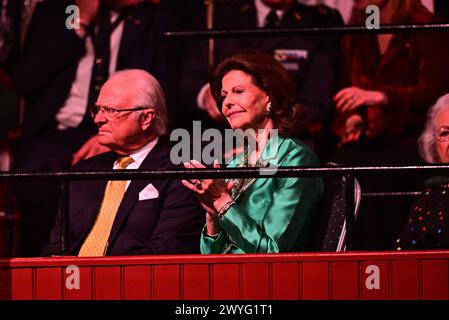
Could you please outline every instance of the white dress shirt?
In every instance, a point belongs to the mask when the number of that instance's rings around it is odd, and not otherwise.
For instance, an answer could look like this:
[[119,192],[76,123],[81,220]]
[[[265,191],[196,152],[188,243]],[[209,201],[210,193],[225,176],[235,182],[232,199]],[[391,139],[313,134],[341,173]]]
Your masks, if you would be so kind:
[[[129,155],[134,161],[127,166],[126,169],[139,169],[142,163],[157,143],[158,141],[158,137],[156,137],[156,138],[140,148],[133,152]],[[115,161],[113,167],[114,170],[119,168],[118,161]],[[130,180],[129,180],[127,181],[126,182],[126,190],[130,184]]]
[[[72,128],[76,128],[82,121],[85,114],[88,101],[91,76],[95,55],[94,48],[91,36],[87,36],[85,40],[85,45],[86,53],[79,61],[75,78],[73,82],[67,99],[56,115],[56,119],[58,124],[57,129],[62,130]],[[124,21],[121,21],[117,27],[112,32],[110,40],[110,53],[109,74],[112,75],[116,70],[117,61],[124,25]],[[117,19],[119,15],[116,11],[111,14],[111,23]]]

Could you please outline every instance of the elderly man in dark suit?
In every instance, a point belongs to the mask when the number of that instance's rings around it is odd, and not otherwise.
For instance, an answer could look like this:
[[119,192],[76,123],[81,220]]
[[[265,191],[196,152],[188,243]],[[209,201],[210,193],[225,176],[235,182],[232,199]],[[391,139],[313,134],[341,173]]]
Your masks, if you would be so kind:
[[[134,181],[73,182],[70,186],[70,210],[69,227],[70,253],[79,256],[125,255],[138,254],[166,254],[195,253],[199,252],[199,241],[201,229],[204,221],[201,207],[192,193],[184,188],[179,180],[140,180]],[[79,170],[96,169],[154,169],[175,167],[170,160],[170,149],[160,137],[166,133],[167,113],[162,89],[156,79],[143,70],[128,70],[118,72],[108,80],[102,88],[97,102],[90,110],[99,129],[99,143],[110,148],[112,152],[104,153],[80,162],[75,168]],[[52,232],[50,242],[44,249],[44,255],[61,254],[61,221],[58,221]]]
[[[24,122],[21,128],[21,136],[14,155],[14,171],[31,171],[68,170],[72,163],[107,150],[99,144],[95,126],[87,110],[96,100],[100,88],[112,73],[118,70],[137,68],[149,71],[163,83],[164,47],[162,39],[165,19],[159,6],[134,0],[47,0],[37,5],[30,24],[23,50],[16,60],[12,69],[12,79],[19,93],[25,98],[26,104]],[[15,189],[21,216],[21,243],[19,256],[37,256],[46,242],[56,215],[58,189],[56,185],[48,183],[22,184]],[[79,9],[79,20],[73,20],[69,13],[70,5],[77,5]],[[78,27],[71,22],[79,22]]]

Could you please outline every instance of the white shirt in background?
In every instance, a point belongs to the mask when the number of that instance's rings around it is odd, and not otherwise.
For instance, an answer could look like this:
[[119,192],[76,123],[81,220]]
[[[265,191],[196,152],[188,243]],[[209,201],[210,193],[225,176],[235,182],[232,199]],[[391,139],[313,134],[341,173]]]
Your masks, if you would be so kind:
[[[56,115],[57,125],[58,130],[63,130],[71,128],[76,128],[82,121],[86,111],[88,100],[91,76],[95,55],[94,48],[91,36],[87,36],[85,42],[86,55],[82,57],[78,64],[76,75],[71,87],[68,97],[61,108]],[[124,25],[124,21],[121,21],[117,27],[112,31],[110,42],[110,53],[109,74],[112,75],[116,70],[117,61]],[[111,23],[116,20],[119,14],[116,12],[111,13]]]

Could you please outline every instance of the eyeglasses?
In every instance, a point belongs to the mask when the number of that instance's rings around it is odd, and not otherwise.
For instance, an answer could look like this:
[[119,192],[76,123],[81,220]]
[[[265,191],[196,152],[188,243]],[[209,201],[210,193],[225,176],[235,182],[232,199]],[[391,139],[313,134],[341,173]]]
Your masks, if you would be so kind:
[[449,141],[449,127],[447,126],[443,126],[439,128],[438,129],[434,135],[435,139],[440,142],[445,142]]
[[116,120],[121,117],[122,113],[123,112],[140,111],[138,110],[151,109],[148,107],[139,107],[124,109],[119,109],[105,106],[93,105],[91,106],[90,107],[90,113],[93,119],[100,111],[101,111],[105,117],[109,120]]

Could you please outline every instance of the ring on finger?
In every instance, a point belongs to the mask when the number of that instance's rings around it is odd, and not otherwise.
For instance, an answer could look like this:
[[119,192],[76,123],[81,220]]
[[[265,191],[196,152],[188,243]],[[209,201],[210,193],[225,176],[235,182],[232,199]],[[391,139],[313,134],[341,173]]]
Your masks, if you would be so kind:
[[198,190],[202,190],[202,183],[199,179],[195,184],[195,186]]

